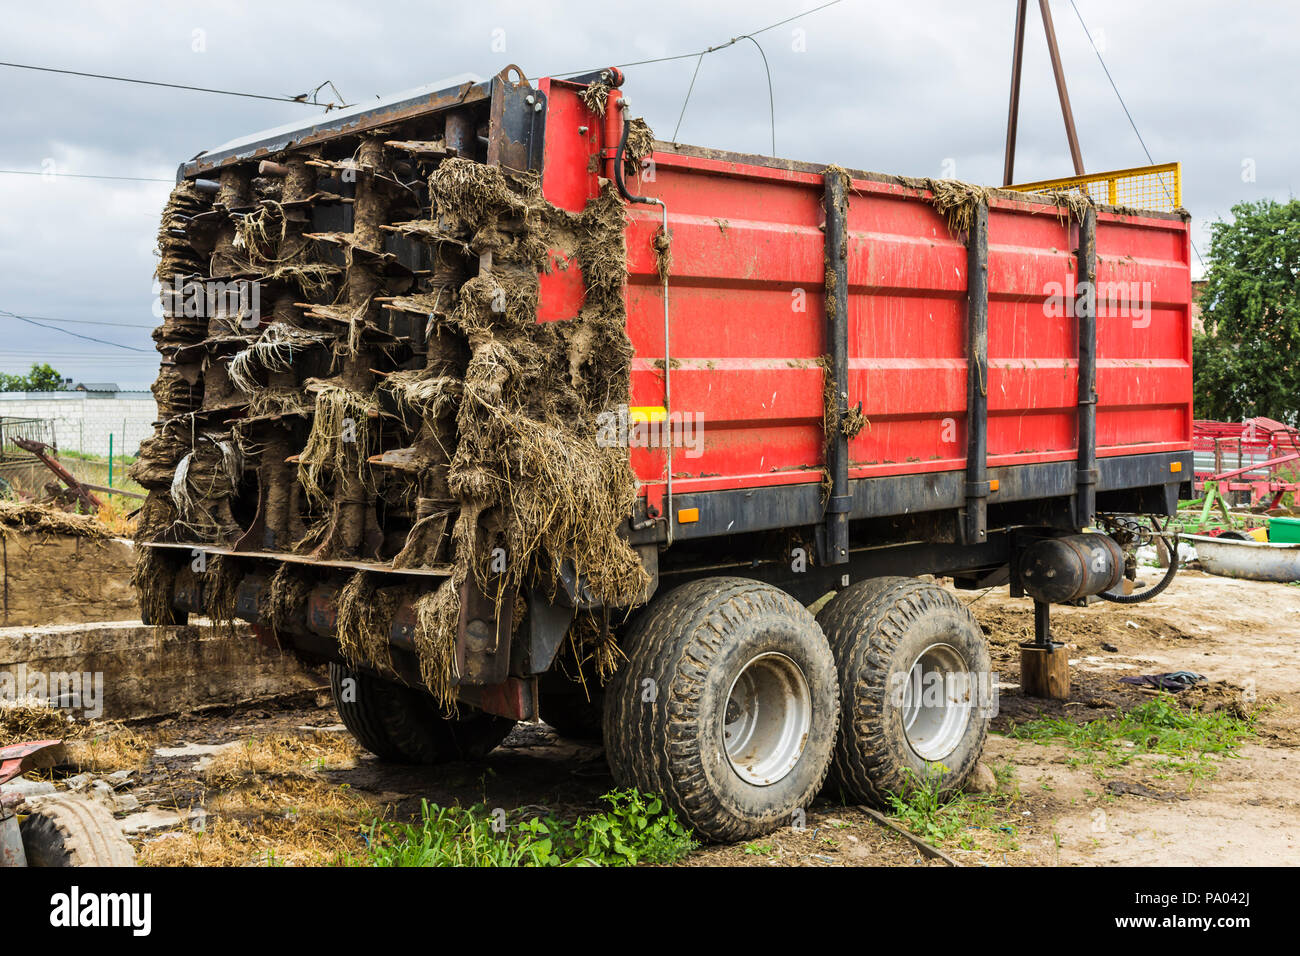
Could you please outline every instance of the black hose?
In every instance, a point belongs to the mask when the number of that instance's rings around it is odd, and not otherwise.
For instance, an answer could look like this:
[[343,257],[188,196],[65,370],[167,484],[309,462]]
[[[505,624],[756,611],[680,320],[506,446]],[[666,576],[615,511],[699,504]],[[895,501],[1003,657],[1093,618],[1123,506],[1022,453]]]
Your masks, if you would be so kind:
[[642,196],[635,196],[630,193],[625,182],[623,161],[630,127],[630,123],[624,117],[622,133],[615,160],[615,180],[620,193],[627,202],[641,204],[658,204],[655,200]]
[[1178,537],[1176,533],[1171,540],[1166,539],[1166,546],[1169,551],[1169,566],[1163,578],[1150,588],[1143,591],[1126,595],[1109,592],[1100,592],[1097,596],[1102,599],[1114,603],[1131,605],[1145,602],[1157,596],[1171,584],[1179,567]]

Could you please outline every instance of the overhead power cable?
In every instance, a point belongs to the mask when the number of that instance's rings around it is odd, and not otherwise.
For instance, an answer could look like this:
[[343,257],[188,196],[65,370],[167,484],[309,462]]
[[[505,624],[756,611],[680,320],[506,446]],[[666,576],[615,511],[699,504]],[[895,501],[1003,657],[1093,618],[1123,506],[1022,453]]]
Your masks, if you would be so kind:
[[[1097,46],[1074,0],[1070,0],[1071,5],[1090,45],[1094,51],[1103,70],[1135,134],[1150,165],[1155,165],[1154,159],[1122,95],[1105,62],[1101,52]],[[1193,239],[1191,244],[1199,262],[1204,268],[1204,261]],[[1168,189],[1161,184],[1173,206],[1173,198]]]
[[90,325],[107,326],[123,328],[154,329],[157,325],[148,325],[101,320],[67,319],[44,316],[24,316],[27,318],[39,321],[52,322],[58,324],[67,324]]
[[30,317],[21,315],[5,310],[0,310],[0,316],[11,318],[36,326],[50,330],[58,331],[64,334],[88,341],[136,352],[149,353],[153,349],[136,347],[92,337],[40,321]]
[[[828,0],[830,1],[763,27],[734,37],[725,43],[699,51],[623,63],[613,64],[616,68],[620,68],[666,62],[697,57],[726,48],[746,38],[751,38],[758,35],[840,3],[843,0]],[[606,64],[597,68],[550,74],[561,78],[594,73],[610,65]]]
[[[755,38],[756,36],[842,2],[842,0],[830,0],[828,2],[747,33],[735,36],[727,41],[696,52],[629,62],[613,65],[618,68],[659,63],[692,58],[696,59],[695,67],[673,136],[675,142],[704,57],[732,46],[743,40],[749,40],[758,50],[763,61],[769,93],[769,114],[771,134],[771,156],[776,156],[774,101],[774,93],[770,67],[764,50]],[[556,75],[567,77],[597,72],[601,69],[574,71]]]
[[270,95],[188,85],[72,70],[8,62],[0,62],[0,67],[5,67],[135,84],[281,102],[291,102],[314,106],[322,106],[329,110],[350,105],[345,103],[321,103],[316,98],[316,94],[327,85],[338,95],[338,91],[329,80],[306,93],[295,96],[279,95]]
[[109,180],[162,183],[175,184],[174,178],[139,177],[93,174],[84,174],[38,171],[0,169],[0,174],[7,175],[21,175],[45,177]]

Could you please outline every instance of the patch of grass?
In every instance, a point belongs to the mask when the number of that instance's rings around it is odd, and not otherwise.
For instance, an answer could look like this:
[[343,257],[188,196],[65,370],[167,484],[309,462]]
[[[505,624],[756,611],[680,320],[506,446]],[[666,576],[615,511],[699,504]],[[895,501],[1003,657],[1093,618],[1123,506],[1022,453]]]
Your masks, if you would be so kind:
[[1102,771],[1124,766],[1138,756],[1159,755],[1169,758],[1155,763],[1158,770],[1190,773],[1196,778],[1211,776],[1217,771],[1212,757],[1235,757],[1238,744],[1255,735],[1256,715],[1241,717],[1225,711],[1208,712],[1180,707],[1171,695],[1162,694],[1130,711],[1082,723],[1056,718],[1042,718],[1009,727],[1008,736],[1043,744],[1057,740],[1082,753],[1070,761],[1072,765],[1089,764]]
[[993,761],[989,765],[1000,790],[1010,790],[1015,786],[1017,790],[1015,766],[1009,760]]
[[568,823],[551,817],[511,821],[503,810],[490,811],[480,804],[470,808],[440,807],[424,802],[420,824],[377,823],[371,827],[366,854],[339,860],[350,865],[391,866],[542,866],[667,864],[683,858],[697,844],[660,797],[631,789],[602,795],[609,809]]
[[773,852],[774,846],[772,843],[755,841],[747,844],[743,847],[743,851],[746,855],[767,856]]
[[972,795],[964,793],[943,793],[940,787],[946,768],[933,764],[923,779],[912,774],[911,784],[898,793],[887,793],[890,815],[898,823],[924,839],[938,845],[956,840],[964,850],[985,849],[972,831],[986,830],[1002,834],[999,849],[1007,850],[1014,849],[1015,827],[1000,821],[1000,813],[1010,801],[1002,795]]

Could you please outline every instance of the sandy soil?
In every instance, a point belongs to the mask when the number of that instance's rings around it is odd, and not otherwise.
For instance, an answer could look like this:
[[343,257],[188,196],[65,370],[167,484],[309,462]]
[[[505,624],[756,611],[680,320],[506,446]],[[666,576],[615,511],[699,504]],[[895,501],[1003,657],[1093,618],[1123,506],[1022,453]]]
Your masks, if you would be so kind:
[[[1016,684],[1018,644],[1032,633],[1032,607],[999,589],[982,594],[960,592],[988,633],[1003,693],[984,759],[1001,783],[985,814],[945,843],[945,850],[966,865],[1243,864],[1300,862],[1300,588],[1232,580],[1184,571],[1168,591],[1152,602],[1132,608],[1102,603],[1053,611],[1054,636],[1068,643],[1073,675],[1070,701],[1049,702],[1022,697]],[[343,730],[327,697],[309,694],[276,703],[181,717],[101,731],[96,771],[132,766],[135,771],[114,797],[144,861],[159,863],[313,862],[359,848],[369,818],[415,819],[422,799],[571,817],[600,808],[599,795],[614,786],[599,747],[563,739],[543,724],[521,725],[484,763],[425,768],[388,767],[360,751]],[[1267,706],[1256,737],[1206,779],[1165,771],[1152,758],[1140,758],[1118,769],[1098,772],[1061,743],[1039,744],[1006,736],[1012,726],[1043,714],[1083,722],[1143,703],[1149,693],[1115,681],[1118,675],[1194,669],[1215,682],[1199,699],[1211,706]],[[745,844],[701,848],[684,865],[941,865],[855,807],[822,798],[810,809],[804,830],[789,829]]]
[[[1047,794],[1045,832],[1024,835],[1021,862],[1074,864],[1281,865],[1300,863],[1300,607],[1300,587],[1235,580],[1189,571],[1180,573],[1168,591],[1148,603],[1129,608],[1102,603],[1083,608],[1053,608],[1054,636],[1071,644],[1072,700],[1060,706],[1020,697],[1016,688],[1005,688],[997,730],[1041,712],[1083,720],[1108,712],[1101,707],[1128,706],[1145,698],[1144,693],[1113,682],[1116,676],[1190,669],[1226,685],[1213,688],[1222,696],[1267,704],[1256,741],[1241,747],[1238,758],[1219,761],[1214,778],[1190,783],[1143,762],[1120,773],[1099,775],[1087,767],[1070,766],[1075,754],[1059,744],[1044,745],[992,735],[985,760],[1010,762],[1020,790]],[[971,606],[983,625],[992,625],[995,666],[1014,681],[1016,643],[1032,632],[1032,611],[997,590]]]

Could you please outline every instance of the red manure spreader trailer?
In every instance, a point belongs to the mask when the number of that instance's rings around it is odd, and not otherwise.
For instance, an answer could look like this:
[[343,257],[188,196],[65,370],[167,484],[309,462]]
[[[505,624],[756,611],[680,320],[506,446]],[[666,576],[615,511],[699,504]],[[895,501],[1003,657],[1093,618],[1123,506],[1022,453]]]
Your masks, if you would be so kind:
[[[179,250],[181,286],[221,281],[257,287],[261,312],[184,317],[177,290],[159,336],[164,377],[185,393],[161,414],[142,549],[141,587],[146,618],[160,624],[192,612],[250,620],[263,637],[330,666],[341,717],[366,747],[386,759],[432,762],[485,753],[519,720],[543,717],[563,732],[602,735],[616,782],[660,792],[702,837],[738,840],[789,823],[825,786],[870,803],[930,775],[959,788],[978,762],[998,690],[984,636],[955,590],[1006,584],[1036,602],[1037,639],[1023,657],[1038,687],[1065,674],[1064,652],[1050,641],[1050,604],[1146,598],[1169,582],[1142,589],[1133,552],[1164,530],[1193,471],[1189,229],[1185,213],[1103,206],[1071,196],[919,180],[655,141],[629,113],[619,71],[530,82],[513,66],[487,82],[471,79],[225,145],[181,166],[168,234]],[[364,455],[322,430],[338,409],[358,408]],[[500,402],[495,432],[475,409]],[[590,461],[613,479],[585,481]],[[271,394],[304,396],[270,407]]]

